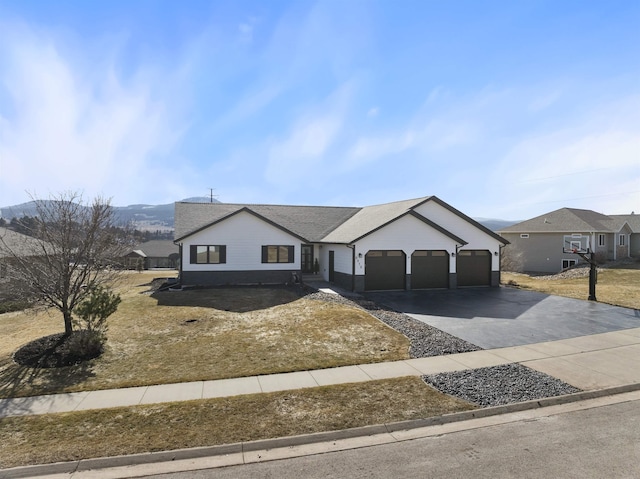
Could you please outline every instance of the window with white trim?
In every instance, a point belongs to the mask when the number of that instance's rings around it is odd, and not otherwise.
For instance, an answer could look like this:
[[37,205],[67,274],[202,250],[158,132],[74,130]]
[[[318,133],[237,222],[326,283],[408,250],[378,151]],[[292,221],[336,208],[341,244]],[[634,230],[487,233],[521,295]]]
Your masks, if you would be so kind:
[[563,259],[562,262],[562,269],[566,269],[576,264],[577,264],[577,260],[573,259]]
[[606,235],[604,234],[599,234],[598,237],[598,246],[605,246],[606,244]]
[[525,239],[529,238],[529,234],[520,234],[520,238]]
[[619,237],[619,246],[625,246],[625,236],[624,234],[620,234]]

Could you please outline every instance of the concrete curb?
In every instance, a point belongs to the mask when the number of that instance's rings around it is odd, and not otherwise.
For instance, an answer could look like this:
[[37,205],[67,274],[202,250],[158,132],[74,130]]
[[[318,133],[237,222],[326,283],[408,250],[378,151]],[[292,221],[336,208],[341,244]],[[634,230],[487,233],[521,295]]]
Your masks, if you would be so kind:
[[324,432],[222,445],[157,452],[89,459],[68,462],[19,467],[0,470],[0,478],[5,479],[23,478],[57,474],[70,474],[74,472],[184,460],[243,453],[251,451],[268,450],[384,434],[487,417],[565,404],[631,392],[640,390],[640,383],[632,384],[597,390],[587,391],[511,404],[491,407],[433,417],[379,425],[366,426],[336,431]]

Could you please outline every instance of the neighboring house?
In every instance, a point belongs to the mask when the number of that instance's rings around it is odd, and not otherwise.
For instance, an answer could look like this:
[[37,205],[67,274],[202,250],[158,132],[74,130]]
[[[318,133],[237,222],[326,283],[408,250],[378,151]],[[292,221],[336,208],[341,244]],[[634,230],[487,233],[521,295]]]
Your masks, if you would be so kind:
[[23,258],[30,257],[36,257],[47,253],[40,250],[42,243],[29,236],[14,231],[0,226],[0,299],[4,299],[8,295],[7,286],[9,282],[11,263],[12,265],[13,254]]
[[598,260],[616,260],[631,257],[640,257],[640,215],[604,215],[591,210],[562,208],[502,229],[498,233],[510,242],[506,253],[512,256],[519,256],[519,271],[555,273],[582,261],[580,255],[563,252],[573,243],[579,244],[593,252]]
[[349,207],[289,206],[177,202],[175,208],[175,242],[180,248],[180,280],[183,285],[202,285],[286,283],[299,278],[302,273],[312,273],[316,259],[319,264],[319,273],[322,278],[352,291],[439,288],[453,288],[465,286],[498,286],[500,278],[500,251],[507,241],[436,197],[432,196],[361,208]]
[[177,245],[171,240],[152,240],[138,245],[129,253],[124,257],[124,264],[126,268],[133,269],[176,268],[178,267],[179,249]]

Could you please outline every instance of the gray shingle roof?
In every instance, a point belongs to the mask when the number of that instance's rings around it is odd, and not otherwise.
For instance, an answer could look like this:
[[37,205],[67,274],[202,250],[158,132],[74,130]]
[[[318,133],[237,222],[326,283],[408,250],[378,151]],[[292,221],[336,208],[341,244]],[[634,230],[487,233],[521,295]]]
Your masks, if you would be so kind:
[[629,225],[633,233],[640,233],[640,214],[632,214],[628,215],[609,215],[613,220],[615,225],[618,226],[615,230],[620,230],[625,223]]
[[242,210],[247,210],[256,214],[298,236],[310,242],[318,242],[343,222],[358,212],[362,208],[348,207],[294,206],[211,203],[190,203],[178,202],[175,206],[175,235],[176,241]]
[[175,204],[175,242],[227,218],[243,210],[258,215],[273,224],[309,242],[349,244],[365,236],[404,215],[411,214],[458,242],[466,244],[464,240],[413,211],[416,207],[428,201],[435,201],[453,213],[505,244],[509,242],[434,196],[428,196],[361,208],[356,207],[289,206],[212,203],[195,203],[179,202]]
[[585,232],[618,232],[627,220],[634,232],[639,230],[635,230],[628,218],[631,218],[635,222],[634,215],[621,215],[609,216],[590,210],[567,208],[562,208],[557,210],[547,213],[502,229],[499,233],[553,233],[560,232],[564,233]]
[[429,198],[421,198],[365,207],[360,210],[323,239],[329,243],[341,243],[348,244],[383,226],[391,221],[408,212],[413,208]]
[[177,254],[179,250],[178,246],[171,240],[151,240],[137,245],[136,246],[133,251],[139,250],[142,254],[142,256],[149,257],[168,257],[172,254]]
[[13,256],[5,249],[8,249],[19,256],[37,256],[43,254],[42,247],[46,247],[46,243],[41,242],[31,237],[0,226],[0,258]]

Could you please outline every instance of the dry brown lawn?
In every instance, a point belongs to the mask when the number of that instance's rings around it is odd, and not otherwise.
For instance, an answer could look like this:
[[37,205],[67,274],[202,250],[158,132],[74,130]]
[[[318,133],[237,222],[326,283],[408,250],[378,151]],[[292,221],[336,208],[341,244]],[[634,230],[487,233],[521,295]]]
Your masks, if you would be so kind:
[[471,404],[442,394],[429,387],[417,377],[410,377],[302,390],[165,404],[37,416],[0,419],[0,468],[100,457],[223,444],[341,429],[435,416],[475,408]]
[[0,397],[6,397],[227,378],[395,360],[408,358],[409,343],[407,339],[364,311],[343,305],[301,298],[292,290],[284,288],[246,288],[204,289],[179,292],[145,293],[155,273],[125,273],[118,289],[123,300],[118,310],[109,320],[107,351],[99,358],[77,366],[49,370],[19,367],[10,357],[20,346],[36,338],[61,331],[63,322],[59,313],[26,311],[0,314]]
[[[640,309],[640,265],[637,263],[628,267],[610,268],[599,270],[596,288],[596,297],[599,302],[635,309]],[[506,272],[502,274],[502,284],[510,284],[522,288],[549,294],[579,299],[588,299],[589,281],[588,277],[568,279],[542,279],[523,274]]]

